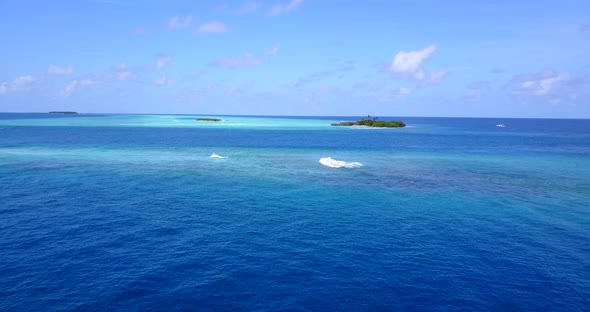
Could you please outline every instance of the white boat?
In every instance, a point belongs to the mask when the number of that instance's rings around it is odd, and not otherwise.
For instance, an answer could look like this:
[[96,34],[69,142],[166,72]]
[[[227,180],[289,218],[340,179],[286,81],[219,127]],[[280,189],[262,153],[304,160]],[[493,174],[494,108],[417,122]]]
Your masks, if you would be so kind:
[[496,127],[500,128],[504,128],[507,126],[503,124],[497,124]]

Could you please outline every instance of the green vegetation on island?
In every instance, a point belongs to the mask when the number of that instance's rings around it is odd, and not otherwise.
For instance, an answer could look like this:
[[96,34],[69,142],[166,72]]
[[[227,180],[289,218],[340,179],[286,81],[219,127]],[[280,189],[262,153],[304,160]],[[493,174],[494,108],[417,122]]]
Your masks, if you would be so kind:
[[376,117],[371,118],[370,114],[367,119],[363,118],[358,121],[349,121],[330,124],[333,126],[361,126],[374,127],[378,127],[382,128],[383,127],[391,128],[406,127],[405,123],[401,121],[381,121]]
[[77,112],[73,111],[51,111],[47,113],[51,114],[78,114]]
[[196,120],[200,122],[218,122],[222,121],[222,119],[216,118],[197,118]]

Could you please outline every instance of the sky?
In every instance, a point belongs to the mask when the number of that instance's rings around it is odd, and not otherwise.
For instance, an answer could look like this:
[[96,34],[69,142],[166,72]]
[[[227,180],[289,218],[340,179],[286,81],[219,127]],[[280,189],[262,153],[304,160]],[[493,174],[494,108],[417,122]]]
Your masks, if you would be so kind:
[[237,0],[233,1],[79,0],[73,1],[0,0],[0,112],[40,112],[68,110],[84,113],[129,113],[336,116],[522,117],[527,118],[590,118],[590,0],[444,1]]

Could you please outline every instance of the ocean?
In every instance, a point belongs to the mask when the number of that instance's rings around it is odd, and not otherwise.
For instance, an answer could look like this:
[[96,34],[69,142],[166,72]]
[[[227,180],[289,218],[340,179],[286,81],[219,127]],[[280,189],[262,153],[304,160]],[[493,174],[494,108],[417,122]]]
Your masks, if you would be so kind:
[[377,311],[588,311],[590,304],[590,120],[384,117],[405,122],[408,127],[391,129],[329,126],[335,122],[356,120],[361,117],[298,117],[218,116],[223,122],[196,122],[197,115],[126,115],[92,114],[70,115],[0,113],[0,311]]

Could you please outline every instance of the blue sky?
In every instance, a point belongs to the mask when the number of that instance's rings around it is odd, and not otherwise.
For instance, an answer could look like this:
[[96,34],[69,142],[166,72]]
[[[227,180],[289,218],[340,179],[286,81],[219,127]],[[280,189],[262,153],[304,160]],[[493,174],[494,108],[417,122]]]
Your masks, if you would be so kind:
[[518,117],[590,118],[590,1],[372,1],[301,0],[171,1],[92,0],[60,1],[0,0],[0,112],[44,112],[52,110],[71,110],[84,112],[285,115],[329,115]]

